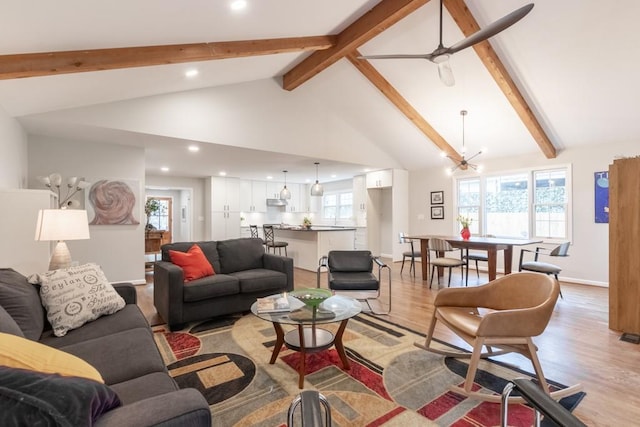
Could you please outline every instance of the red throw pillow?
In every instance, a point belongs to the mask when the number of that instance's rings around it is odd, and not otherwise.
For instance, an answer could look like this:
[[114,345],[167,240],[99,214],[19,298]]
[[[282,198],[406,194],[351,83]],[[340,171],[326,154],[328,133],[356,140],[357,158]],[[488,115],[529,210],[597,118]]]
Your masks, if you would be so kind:
[[200,247],[195,243],[186,253],[179,251],[169,250],[169,254],[172,262],[183,269],[185,283],[186,282],[215,274],[214,269],[205,256]]

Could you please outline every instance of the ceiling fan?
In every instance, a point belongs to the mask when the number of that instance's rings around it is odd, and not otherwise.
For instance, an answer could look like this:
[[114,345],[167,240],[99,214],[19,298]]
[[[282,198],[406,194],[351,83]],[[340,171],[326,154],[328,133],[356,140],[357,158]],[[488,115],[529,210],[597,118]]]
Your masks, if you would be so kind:
[[440,16],[439,45],[433,52],[426,54],[406,54],[372,55],[360,56],[359,59],[426,59],[438,65],[438,69],[440,80],[447,86],[452,86],[456,83],[449,62],[449,58],[452,54],[483,41],[499,33],[514,24],[528,14],[534,6],[532,2],[512,12],[455,44],[449,47],[444,47],[442,40],[442,29],[443,1],[440,0]]

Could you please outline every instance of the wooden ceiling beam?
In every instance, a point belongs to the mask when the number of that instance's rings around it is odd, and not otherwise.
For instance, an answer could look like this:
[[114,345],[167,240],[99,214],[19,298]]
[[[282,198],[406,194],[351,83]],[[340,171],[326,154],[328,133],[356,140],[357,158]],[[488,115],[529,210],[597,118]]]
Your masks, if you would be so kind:
[[0,56],[0,80],[106,70],[213,60],[325,49],[331,48],[336,42],[336,36],[311,36],[305,37],[219,42],[117,48],[71,51],[4,55]]
[[[557,156],[556,149],[532,111],[527,102],[502,62],[488,41],[486,40],[473,46],[480,59],[505,95],[536,142],[546,157],[550,159]],[[463,0],[444,0],[445,6],[466,37],[478,31],[480,27]]]
[[369,61],[357,58],[361,55],[356,49],[345,57],[391,102],[425,135],[443,152],[454,162],[459,163],[462,159],[461,155],[438,133],[406,99],[373,67]]
[[315,52],[289,71],[283,77],[283,88],[290,91],[296,88],[336,62],[352,52],[371,39],[402,19],[428,2],[430,0],[383,0],[338,34],[336,45],[323,51]]

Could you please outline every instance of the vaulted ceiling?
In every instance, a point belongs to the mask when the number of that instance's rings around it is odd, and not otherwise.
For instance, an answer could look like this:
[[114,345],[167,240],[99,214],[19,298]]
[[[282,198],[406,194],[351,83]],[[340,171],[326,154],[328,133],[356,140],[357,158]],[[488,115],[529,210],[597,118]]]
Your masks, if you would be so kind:
[[[230,174],[259,179],[289,168],[292,181],[302,181],[313,173],[313,160],[324,163],[323,174],[336,173],[336,180],[359,172],[364,168],[398,167],[411,170],[451,165],[439,155],[440,150],[459,159],[462,131],[459,110],[469,110],[465,123],[465,142],[469,151],[489,147],[483,158],[529,154],[540,161],[555,157],[566,148],[594,144],[636,141],[640,133],[632,104],[640,94],[640,84],[634,80],[640,68],[640,47],[635,37],[627,35],[640,5],[632,0],[617,1],[615,10],[593,0],[538,1],[530,14],[505,32],[450,57],[457,85],[445,88],[438,79],[436,66],[425,60],[361,60],[359,55],[431,52],[438,44],[438,2],[426,0],[344,0],[326,3],[309,0],[249,0],[246,11],[230,12],[228,1],[193,0],[187,4],[164,4],[148,0],[91,5],[75,0],[35,7],[28,1],[5,6],[0,25],[8,36],[0,39],[0,105],[31,133],[88,141],[102,141],[146,146],[148,173],[156,174],[160,165],[170,164],[173,175],[204,176],[215,173],[210,161],[214,157]],[[444,45],[451,45],[524,4],[505,0],[443,0],[446,10],[443,26]],[[207,125],[188,115],[180,118],[181,130],[167,130],[162,124],[134,125],[113,117],[118,112],[127,117],[157,113],[158,122],[166,122],[169,107],[159,113],[160,106],[181,104],[215,115],[229,116],[204,133],[192,130]],[[196,159],[185,152],[185,144],[199,143],[203,149]],[[188,68],[199,68],[198,77],[188,80],[181,74]]]

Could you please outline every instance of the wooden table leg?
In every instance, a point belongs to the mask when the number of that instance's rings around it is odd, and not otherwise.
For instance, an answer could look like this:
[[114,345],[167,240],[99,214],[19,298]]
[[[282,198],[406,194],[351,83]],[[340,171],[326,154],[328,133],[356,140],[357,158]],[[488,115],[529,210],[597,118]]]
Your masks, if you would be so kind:
[[429,264],[428,239],[420,239],[421,251],[421,258],[422,280],[427,281],[429,277],[428,276]]
[[272,322],[276,333],[276,343],[273,350],[271,359],[269,363],[274,364],[281,349],[284,343],[284,332],[282,326],[276,322]]
[[504,274],[506,275],[511,273],[512,268],[513,246],[508,245],[510,246],[505,247],[504,250]]
[[348,370],[350,367],[349,361],[344,349],[342,339],[346,326],[348,322],[348,319],[344,319],[341,323],[334,339],[334,345],[340,358],[344,368]]
[[495,247],[487,247],[488,259],[488,271],[489,281],[492,281],[496,279],[497,271],[497,251]]

